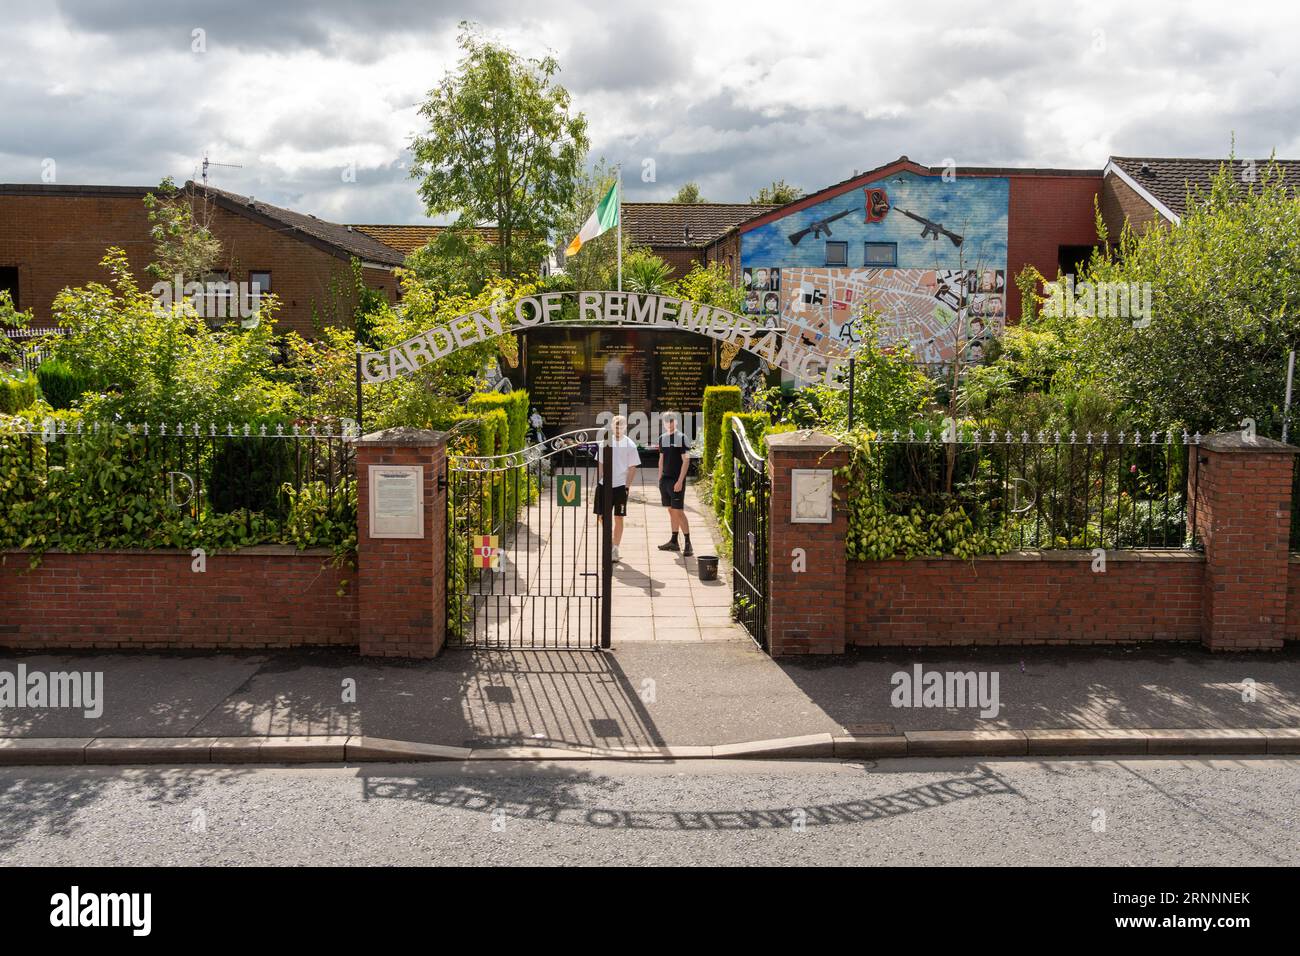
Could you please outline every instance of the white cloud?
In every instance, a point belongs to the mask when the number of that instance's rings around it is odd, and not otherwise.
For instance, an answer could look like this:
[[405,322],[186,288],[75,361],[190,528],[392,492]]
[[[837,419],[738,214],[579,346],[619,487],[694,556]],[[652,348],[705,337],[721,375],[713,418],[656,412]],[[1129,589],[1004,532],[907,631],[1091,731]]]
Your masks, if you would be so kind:
[[[1300,76],[1291,47],[1300,22],[1297,6],[1277,4],[1265,15],[1227,19],[1222,4],[1201,0],[1160,9],[1111,0],[1078,8],[1029,2],[827,3],[811,6],[773,0],[705,5],[679,0],[634,9],[593,0],[559,0],[542,8],[522,0],[486,0],[476,12],[485,29],[529,56],[556,55],[577,107],[588,115],[593,153],[638,171],[643,157],[657,159],[658,183],[627,177],[629,196],[666,197],[687,179],[699,181],[711,199],[743,200],[765,183],[781,177],[811,191],[904,153],[922,162],[1099,166],[1109,153],[1223,156],[1235,131],[1238,154],[1300,156]],[[323,216],[373,221],[420,221],[423,211],[403,165],[410,137],[420,128],[415,105],[456,61],[456,10],[449,4],[394,0],[358,5],[331,0],[298,5],[251,0],[108,3],[66,0],[47,13],[24,8],[7,22],[6,70],[0,73],[0,181],[37,181],[44,156],[58,159],[61,181],[148,184],[165,176],[191,177],[204,154],[245,168],[213,170],[218,185]],[[207,28],[208,53],[191,53],[191,30]],[[340,182],[339,171],[351,162],[359,169],[355,185]]]

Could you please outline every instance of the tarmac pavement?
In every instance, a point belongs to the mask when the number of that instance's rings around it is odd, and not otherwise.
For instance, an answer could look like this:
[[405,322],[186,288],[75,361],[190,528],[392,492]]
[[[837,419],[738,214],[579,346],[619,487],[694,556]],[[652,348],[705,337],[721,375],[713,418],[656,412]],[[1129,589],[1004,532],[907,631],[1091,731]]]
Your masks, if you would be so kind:
[[[1213,655],[1197,647],[1075,648],[854,649],[843,657],[774,660],[748,642],[617,642],[611,651],[449,651],[431,662],[368,661],[349,650],[305,650],[259,653],[185,653],[5,654],[0,670],[97,671],[104,674],[104,709],[99,718],[86,718],[80,709],[0,707],[0,737],[183,737],[362,735],[462,747],[527,746],[619,747],[713,745],[814,734],[886,734],[925,730],[1300,727],[1300,647],[1269,655]],[[996,717],[980,717],[980,708],[893,707],[891,676],[919,664],[926,670],[997,673],[1000,706]]]

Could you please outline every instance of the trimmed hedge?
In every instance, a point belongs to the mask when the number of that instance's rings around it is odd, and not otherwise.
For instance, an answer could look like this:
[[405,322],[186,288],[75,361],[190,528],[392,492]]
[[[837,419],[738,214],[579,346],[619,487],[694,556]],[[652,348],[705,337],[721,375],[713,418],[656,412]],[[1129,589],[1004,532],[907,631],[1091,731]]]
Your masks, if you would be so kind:
[[91,385],[89,378],[59,359],[47,359],[35,370],[42,396],[55,409],[68,409]]
[[506,415],[508,423],[505,446],[497,454],[522,450],[525,446],[527,434],[530,396],[526,391],[519,390],[506,393],[489,392],[473,394],[467,402],[467,412],[471,415],[499,410]]
[[37,379],[30,374],[21,374],[0,378],[0,413],[13,414],[25,409],[32,405],[37,399]]
[[710,386],[705,388],[703,400],[704,442],[701,465],[705,474],[712,474],[721,436],[723,416],[728,412],[741,412],[743,406],[741,389],[736,386]]
[[734,446],[731,419],[738,418],[744,427],[751,445],[761,453],[761,437],[770,425],[770,419],[765,412],[740,412],[728,411],[723,414],[717,453],[713,473],[713,504],[715,515],[730,528],[734,487],[733,470]]

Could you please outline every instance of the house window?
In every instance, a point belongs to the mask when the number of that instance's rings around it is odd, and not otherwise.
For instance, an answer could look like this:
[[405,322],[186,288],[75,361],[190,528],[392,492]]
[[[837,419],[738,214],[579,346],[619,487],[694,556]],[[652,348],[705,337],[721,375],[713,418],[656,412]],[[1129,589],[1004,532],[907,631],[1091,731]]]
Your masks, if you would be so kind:
[[865,242],[864,265],[870,267],[897,267],[897,242]]
[[272,292],[271,271],[249,271],[249,285],[257,288],[258,292],[264,294],[269,294]]
[[826,267],[843,267],[847,266],[847,247],[848,245],[846,241],[826,241]]
[[19,277],[18,266],[0,266],[0,291],[7,291],[15,309],[21,308],[19,301]]

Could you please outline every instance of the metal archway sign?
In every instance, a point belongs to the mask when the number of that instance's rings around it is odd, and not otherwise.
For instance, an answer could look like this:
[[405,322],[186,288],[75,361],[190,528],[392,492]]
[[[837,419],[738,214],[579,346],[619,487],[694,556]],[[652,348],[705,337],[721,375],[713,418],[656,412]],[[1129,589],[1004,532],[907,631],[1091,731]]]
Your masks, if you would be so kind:
[[[644,294],[606,290],[544,293],[496,303],[483,310],[461,315],[388,349],[358,353],[358,363],[361,382],[379,383],[410,374],[454,352],[512,332],[549,325],[581,326],[590,323],[687,331],[730,343],[803,380],[839,389],[847,387],[838,374],[850,359],[847,352],[826,353],[807,343],[808,330],[785,322],[781,328],[768,328],[724,308],[656,293]],[[564,298],[577,297],[577,319],[561,317]]]

